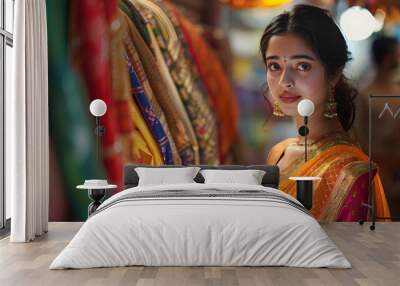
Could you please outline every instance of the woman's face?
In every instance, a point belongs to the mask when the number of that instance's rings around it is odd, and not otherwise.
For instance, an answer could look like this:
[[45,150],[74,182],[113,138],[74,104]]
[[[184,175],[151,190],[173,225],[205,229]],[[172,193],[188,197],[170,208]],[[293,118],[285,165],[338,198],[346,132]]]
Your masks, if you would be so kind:
[[298,115],[297,110],[297,105],[301,99],[307,98],[313,101],[317,111],[325,107],[328,95],[328,83],[324,67],[313,51],[308,47],[303,39],[296,35],[288,33],[289,34],[273,35],[269,41],[266,53],[267,81],[270,94],[274,101],[278,101],[282,110],[286,115],[293,116]]

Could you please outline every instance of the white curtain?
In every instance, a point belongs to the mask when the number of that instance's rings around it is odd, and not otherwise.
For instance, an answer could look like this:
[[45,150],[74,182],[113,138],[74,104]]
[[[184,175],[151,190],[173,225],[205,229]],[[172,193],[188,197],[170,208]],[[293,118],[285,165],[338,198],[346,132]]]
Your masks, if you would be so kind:
[[13,95],[6,97],[6,187],[11,189],[11,231],[10,242],[28,242],[48,231],[48,225],[49,158],[48,153],[49,144],[48,127],[48,71],[47,48],[47,29],[45,0],[19,0],[15,2],[14,35],[14,49]]

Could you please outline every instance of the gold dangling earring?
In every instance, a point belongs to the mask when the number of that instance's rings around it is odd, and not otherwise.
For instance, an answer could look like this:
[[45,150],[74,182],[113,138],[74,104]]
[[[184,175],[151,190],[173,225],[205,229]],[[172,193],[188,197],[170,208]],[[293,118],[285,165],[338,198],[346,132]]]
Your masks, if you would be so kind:
[[329,98],[327,102],[326,101],[324,116],[327,118],[332,119],[338,116],[337,111],[337,103],[334,96],[334,87],[330,87],[329,90]]
[[285,115],[282,110],[277,100],[276,102],[275,100],[274,105],[273,115],[277,117],[281,117],[285,116]]

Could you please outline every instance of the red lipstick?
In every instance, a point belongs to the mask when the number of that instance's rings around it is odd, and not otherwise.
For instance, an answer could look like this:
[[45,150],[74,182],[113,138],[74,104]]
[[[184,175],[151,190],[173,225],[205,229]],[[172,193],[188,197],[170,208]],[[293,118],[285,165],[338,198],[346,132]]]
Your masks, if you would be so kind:
[[279,96],[280,100],[284,103],[293,103],[301,99],[301,96],[295,94],[287,93],[289,92],[284,92]]

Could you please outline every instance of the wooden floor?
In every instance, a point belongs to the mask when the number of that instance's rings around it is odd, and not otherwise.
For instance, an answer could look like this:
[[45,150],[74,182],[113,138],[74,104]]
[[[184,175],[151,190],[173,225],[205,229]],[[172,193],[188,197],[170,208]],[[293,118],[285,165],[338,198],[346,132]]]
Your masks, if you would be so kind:
[[258,286],[267,285],[400,285],[400,223],[378,223],[375,231],[370,231],[367,225],[361,226],[356,223],[338,223],[328,224],[323,226],[332,239],[344,253],[352,264],[353,268],[348,270],[328,269],[312,269],[281,267],[132,267],[77,270],[48,270],[49,265],[54,258],[59,253],[80,227],[82,223],[50,223],[49,233],[31,243],[11,244],[8,238],[0,240],[0,286],[13,285],[66,285],[70,286],[81,285],[133,285],[142,286],[165,285],[169,286],[190,285],[225,285],[229,286],[240,285]]

